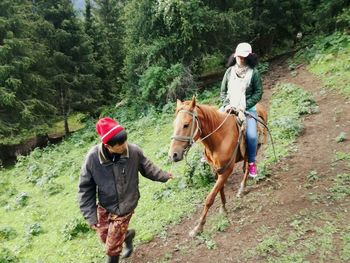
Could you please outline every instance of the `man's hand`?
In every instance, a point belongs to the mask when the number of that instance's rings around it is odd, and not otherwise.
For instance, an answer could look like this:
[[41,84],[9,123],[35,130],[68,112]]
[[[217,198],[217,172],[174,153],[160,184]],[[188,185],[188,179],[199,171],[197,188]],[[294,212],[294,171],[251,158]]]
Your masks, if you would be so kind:
[[98,223],[94,224],[89,226],[94,230],[98,230],[98,229],[100,226],[100,224]]

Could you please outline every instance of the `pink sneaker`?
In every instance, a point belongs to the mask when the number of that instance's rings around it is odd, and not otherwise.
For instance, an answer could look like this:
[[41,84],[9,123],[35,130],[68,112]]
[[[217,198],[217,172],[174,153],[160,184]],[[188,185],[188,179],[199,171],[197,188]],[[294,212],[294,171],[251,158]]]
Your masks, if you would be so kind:
[[248,169],[249,175],[250,177],[255,178],[257,175],[257,168],[256,163],[249,163],[248,165]]

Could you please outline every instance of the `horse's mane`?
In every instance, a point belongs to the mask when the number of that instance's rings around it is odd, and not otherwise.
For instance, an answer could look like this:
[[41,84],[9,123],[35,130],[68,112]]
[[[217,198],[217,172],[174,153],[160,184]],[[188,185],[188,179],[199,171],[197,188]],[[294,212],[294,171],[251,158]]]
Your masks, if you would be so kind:
[[214,129],[222,122],[224,117],[222,113],[219,112],[217,107],[209,105],[202,104],[198,104],[197,107],[201,113],[202,113],[203,117],[205,120],[206,124],[212,126],[207,128],[211,129]]

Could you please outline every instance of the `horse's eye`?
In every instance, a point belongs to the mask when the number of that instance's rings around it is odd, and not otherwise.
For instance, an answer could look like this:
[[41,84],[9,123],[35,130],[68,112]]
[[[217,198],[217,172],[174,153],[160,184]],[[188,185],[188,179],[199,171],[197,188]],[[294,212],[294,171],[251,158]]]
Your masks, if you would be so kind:
[[184,124],[183,128],[188,128],[189,126],[189,124]]

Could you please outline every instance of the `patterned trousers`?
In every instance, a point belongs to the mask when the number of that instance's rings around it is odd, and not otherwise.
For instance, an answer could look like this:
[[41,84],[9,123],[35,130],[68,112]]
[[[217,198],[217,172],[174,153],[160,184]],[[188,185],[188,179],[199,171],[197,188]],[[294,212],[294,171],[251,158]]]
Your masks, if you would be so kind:
[[110,256],[117,256],[122,252],[123,244],[130,220],[133,212],[130,213],[123,216],[120,216],[109,213],[108,211],[99,205],[97,209],[98,218],[98,222],[100,225],[97,231],[98,235],[101,240],[105,245],[106,250],[106,254]]

